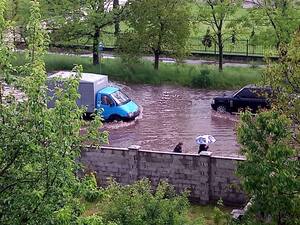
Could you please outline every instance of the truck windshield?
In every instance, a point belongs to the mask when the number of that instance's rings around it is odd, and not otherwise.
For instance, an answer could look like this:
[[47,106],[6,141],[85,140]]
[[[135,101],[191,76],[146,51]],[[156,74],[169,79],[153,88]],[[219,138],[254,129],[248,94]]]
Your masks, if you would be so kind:
[[112,92],[111,96],[116,103],[118,105],[122,105],[128,103],[130,100],[128,96],[120,91],[117,91],[113,93]]

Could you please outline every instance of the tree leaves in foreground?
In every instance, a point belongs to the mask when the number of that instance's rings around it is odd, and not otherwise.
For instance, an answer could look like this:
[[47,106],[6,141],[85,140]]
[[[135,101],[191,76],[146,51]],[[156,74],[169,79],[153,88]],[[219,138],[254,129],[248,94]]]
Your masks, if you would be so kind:
[[[57,90],[57,99],[55,108],[47,109],[47,102],[46,73],[43,58],[46,47],[45,35],[41,27],[39,5],[37,1],[31,1],[29,22],[27,28],[29,47],[27,57],[27,63],[22,70],[27,76],[19,81],[19,85],[25,93],[27,100],[19,101],[12,96],[7,97],[1,96],[0,133],[0,224],[68,224],[77,223],[81,212],[81,208],[79,200],[80,196],[81,183],[76,174],[80,167],[76,161],[80,155],[81,145],[86,141],[85,136],[80,135],[80,130],[84,123],[81,118],[84,110],[77,106],[76,100],[79,96],[77,90],[79,82],[81,68],[76,66],[75,71],[78,75],[64,84],[65,91]],[[98,144],[107,140],[107,134],[94,131],[102,125],[98,116],[91,122],[94,129],[90,130]],[[1,13],[5,7],[5,1],[1,0]],[[1,33],[5,33],[5,28],[1,25]]]
[[260,113],[256,118],[247,113],[242,116],[239,131],[239,140],[242,145],[242,151],[248,160],[240,165],[238,171],[242,179],[243,183],[245,189],[253,199],[254,204],[252,210],[258,220],[254,220],[253,217],[249,216],[246,224],[266,224],[267,221],[271,224],[289,225],[300,224],[300,212],[299,208],[300,202],[300,174],[299,147],[300,137],[299,133],[300,117],[300,63],[300,29],[294,35],[292,41],[287,45],[281,44],[279,49],[282,53],[278,61],[267,60],[268,63],[264,73],[264,84],[271,86],[274,93],[272,101],[273,111]]
[[244,189],[252,199],[252,215],[254,215],[250,221],[254,221],[255,223],[286,225],[294,225],[300,223],[300,211],[299,207],[300,203],[300,175],[299,162],[297,152],[291,145],[291,122],[286,116],[274,111],[260,113],[255,117],[249,113],[246,113],[241,116],[241,121],[238,130],[239,141],[242,146],[242,152],[246,157],[247,160],[239,164],[238,170]]
[[298,144],[300,143],[300,134],[299,130],[300,122],[300,60],[300,28],[298,31],[294,33],[293,40],[287,45],[280,45],[280,51],[282,52],[281,57],[278,61],[274,62],[270,59],[266,62],[268,62],[267,67],[263,75],[264,81],[265,84],[271,86],[275,93],[276,99],[274,106],[280,112],[287,115],[293,122],[294,141]]

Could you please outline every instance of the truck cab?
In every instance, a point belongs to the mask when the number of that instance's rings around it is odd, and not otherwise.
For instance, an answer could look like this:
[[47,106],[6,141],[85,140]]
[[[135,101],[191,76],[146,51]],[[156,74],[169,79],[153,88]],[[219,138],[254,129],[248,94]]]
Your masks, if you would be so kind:
[[97,110],[103,110],[102,113],[103,118],[108,121],[121,120],[128,120],[133,119],[139,115],[140,111],[138,105],[131,100],[126,94],[122,92],[119,88],[110,86],[100,90],[97,93],[96,102],[97,102],[96,106]]
[[[114,86],[110,86],[108,82],[108,77],[104,75],[88,73],[82,73],[81,78],[79,82],[78,92],[80,96],[77,100],[77,105],[86,107],[86,113],[91,114],[95,112],[101,112],[103,119],[107,121],[132,120],[140,114],[140,109],[138,105],[133,101],[124,93],[120,89],[119,87]],[[66,71],[60,71],[48,77],[48,93],[51,99],[48,103],[48,107],[54,107],[56,99],[55,98],[55,88],[63,88],[63,84],[66,79],[74,78],[76,74],[74,72]]]

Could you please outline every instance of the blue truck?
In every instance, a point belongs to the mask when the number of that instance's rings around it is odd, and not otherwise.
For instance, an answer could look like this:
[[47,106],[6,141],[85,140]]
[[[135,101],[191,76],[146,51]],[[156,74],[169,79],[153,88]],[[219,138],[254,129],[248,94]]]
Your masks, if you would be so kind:
[[[108,82],[108,77],[105,75],[101,75],[89,73],[82,73],[79,83],[78,91],[81,97],[77,101],[77,106],[85,106],[87,109],[86,113],[91,114],[95,112],[101,110],[103,119],[107,121],[116,121],[124,120],[122,121],[132,120],[136,118],[140,113],[140,107],[125,94],[121,91],[119,87],[110,86]],[[47,77],[49,81],[56,79],[53,78],[66,79],[76,75],[74,72],[65,71],[61,71]],[[54,92],[55,82],[48,82],[49,95],[53,96]],[[54,107],[55,102],[55,98],[51,98],[53,99],[48,102],[48,107]]]

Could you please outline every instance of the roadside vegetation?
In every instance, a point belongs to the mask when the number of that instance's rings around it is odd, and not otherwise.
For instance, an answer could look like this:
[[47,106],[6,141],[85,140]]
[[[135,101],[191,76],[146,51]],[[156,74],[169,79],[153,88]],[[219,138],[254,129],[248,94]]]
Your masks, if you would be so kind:
[[[46,104],[48,100],[46,86],[47,74],[45,68],[44,58],[46,46],[45,35],[41,26],[39,4],[33,0],[30,4],[30,15],[28,25],[28,51],[22,57],[23,61],[18,65],[12,63],[12,54],[1,34],[0,38],[0,63],[1,67],[0,86],[0,135],[1,139],[0,146],[0,224],[6,225],[15,224],[26,224],[30,225],[39,224],[110,225],[183,225],[203,225],[203,219],[192,220],[188,215],[189,206],[188,197],[188,192],[176,193],[173,187],[164,182],[160,183],[154,193],[149,181],[143,180],[131,185],[123,186],[112,181],[108,188],[98,188],[94,174],[83,174],[79,178],[77,171],[85,171],[78,162],[83,145],[87,142],[96,147],[107,142],[107,133],[98,129],[102,126],[100,118],[97,114],[92,122],[87,123],[82,119],[83,109],[78,107],[76,103],[78,96],[77,90],[82,66],[75,66],[73,71],[77,73],[76,77],[65,83],[63,92],[60,88],[55,93],[57,100],[54,108],[49,109]],[[8,82],[19,87],[26,94],[26,100],[18,101],[12,96],[3,96],[3,84]],[[99,211],[89,215],[85,214],[83,201],[90,202],[98,201]],[[8,25],[2,16],[5,9],[5,2],[0,3],[0,33],[4,32]],[[23,75],[14,81],[10,76],[17,71]],[[80,131],[81,126],[87,126],[87,132],[84,136]]]
[[[217,225],[239,224],[248,225],[300,225],[300,168],[299,152],[300,132],[300,86],[300,31],[295,32],[293,23],[287,24],[289,18],[284,17],[294,11],[289,2],[278,0],[278,4],[271,8],[267,8],[269,20],[279,25],[269,29],[276,33],[274,37],[280,60],[276,62],[268,61],[267,67],[260,77],[260,69],[226,68],[220,73],[216,67],[162,64],[156,71],[149,62],[124,64],[119,60],[104,60],[103,64],[92,66],[91,59],[71,56],[45,55],[47,37],[41,24],[40,6],[38,1],[30,1],[24,26],[28,50],[26,55],[19,54],[12,61],[10,45],[4,36],[14,23],[7,16],[7,1],[0,0],[0,140],[0,224],[6,225],[15,224],[28,224],[121,225],[202,225],[206,224]],[[154,192],[149,181],[143,180],[131,185],[123,186],[112,181],[108,188],[98,188],[94,174],[85,174],[80,178],[76,175],[80,167],[78,160],[84,143],[93,143],[96,147],[107,142],[107,132],[98,131],[102,124],[99,117],[87,124],[82,119],[83,110],[76,105],[78,82],[82,68],[73,64],[82,64],[85,72],[107,73],[113,79],[127,82],[157,84],[169,83],[202,88],[229,88],[246,83],[257,82],[261,79],[274,90],[276,98],[272,110],[254,116],[248,113],[242,114],[238,134],[242,150],[247,159],[243,164],[239,164],[238,171],[244,189],[251,199],[251,207],[240,222],[232,221],[228,214],[215,207],[211,217],[203,211],[206,216],[194,216],[195,208],[190,209],[187,192],[177,194],[169,184],[162,182]],[[47,72],[64,69],[69,70],[74,68],[77,76],[65,84],[65,91],[57,90],[56,108],[48,109],[46,87]],[[19,102],[12,96],[3,96],[3,83],[13,82],[10,75],[17,73],[23,74],[14,83],[27,95],[26,101]],[[96,202],[97,210],[84,211],[86,202]],[[83,136],[79,133],[81,126],[88,126],[88,133]],[[64,0],[61,4],[68,2]]]
[[[166,84],[179,85],[196,88],[211,89],[235,89],[250,83],[257,83],[261,81],[262,69],[256,67],[252,68],[232,67],[225,67],[223,72],[219,72],[217,66],[211,65],[193,65],[169,63],[161,63],[159,70],[154,70],[151,62],[145,61],[132,64],[125,64],[119,59],[103,59],[101,65],[91,65],[92,58],[85,57],[65,55],[47,54],[45,57],[45,63],[47,72],[50,72],[62,70],[71,70],[76,65],[82,65],[84,72],[107,74],[111,80],[134,84],[148,84],[157,85]],[[13,63],[15,65],[24,65],[24,54],[17,54]]]
[[[187,215],[187,219],[191,224],[196,225],[218,225],[220,224],[219,220],[221,220],[224,222],[226,217],[230,216],[230,213],[233,208],[231,207],[227,207],[223,206],[217,207],[214,205],[208,205],[202,206],[204,205],[191,204],[188,208]],[[98,201],[91,202],[85,201],[84,202],[84,211],[83,216],[90,216],[95,214],[99,214],[101,210],[100,211],[101,204],[100,206]],[[219,219],[219,215],[221,215],[221,218]]]
[[300,162],[299,158],[300,154],[299,148],[300,136],[300,102],[298,97],[300,94],[300,87],[299,83],[300,77],[300,29],[292,35],[293,40],[287,45],[280,45],[281,52],[280,56],[281,60],[277,62],[268,61],[267,67],[263,74],[264,80],[264,84],[271,86],[275,97],[272,110],[263,112],[254,117],[249,113],[245,113],[241,115],[240,122],[238,129],[238,138],[241,145],[241,152],[245,155],[247,160],[238,166],[238,172],[244,189],[251,197],[252,204],[247,216],[245,218],[245,224],[255,224],[296,225],[300,224]]
[[[148,179],[144,179],[131,185],[123,186],[111,180],[107,188],[94,189],[92,192],[89,187],[84,194],[82,201],[84,204],[84,211],[83,216],[86,217],[102,218],[105,224],[112,223],[134,225],[184,225],[225,225],[230,219],[230,212],[232,208],[222,206],[221,203],[218,207],[211,205],[203,206],[190,204],[188,201],[188,191],[180,195],[176,194],[173,187],[164,182],[160,183],[155,191],[151,190],[151,184]],[[88,178],[90,187],[96,185],[95,177],[93,175]]]
[[[273,55],[278,55],[278,47],[280,43],[288,43],[294,31],[298,26],[299,7],[294,1],[278,0],[275,4],[270,0],[255,1],[251,3],[256,5],[247,9],[242,7],[244,1],[236,0],[196,1],[198,0],[184,1],[162,0],[127,0],[126,5],[120,5],[118,0],[99,0],[93,1],[55,0],[51,1],[41,0],[42,19],[49,32],[51,45],[70,43],[84,46],[88,44],[92,45],[93,65],[99,64],[99,51],[101,51],[101,41],[106,46],[114,45],[122,57],[133,58],[151,52],[155,59],[154,68],[158,69],[160,56],[164,54],[182,59],[192,50],[197,51],[206,51],[218,53],[219,71],[223,70],[223,53],[248,55],[253,54],[263,54],[271,50]],[[26,23],[28,19],[28,12],[26,6],[30,0],[8,0],[9,6],[6,15],[14,24],[12,31],[14,41],[17,39],[26,44]]]

